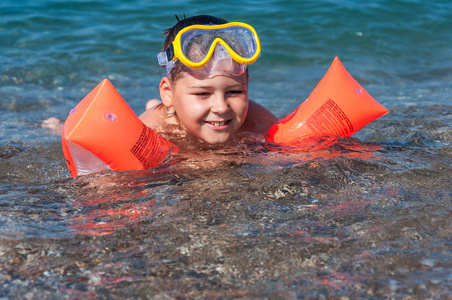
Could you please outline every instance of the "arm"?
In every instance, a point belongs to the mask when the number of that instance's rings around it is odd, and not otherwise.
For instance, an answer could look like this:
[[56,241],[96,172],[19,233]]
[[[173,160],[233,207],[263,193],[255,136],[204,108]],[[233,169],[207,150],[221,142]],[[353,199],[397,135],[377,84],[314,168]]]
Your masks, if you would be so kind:
[[251,100],[250,99],[249,104],[248,112],[245,120],[241,128],[241,131],[249,131],[257,133],[266,134],[269,128],[278,121],[275,115],[266,108],[259,104]]

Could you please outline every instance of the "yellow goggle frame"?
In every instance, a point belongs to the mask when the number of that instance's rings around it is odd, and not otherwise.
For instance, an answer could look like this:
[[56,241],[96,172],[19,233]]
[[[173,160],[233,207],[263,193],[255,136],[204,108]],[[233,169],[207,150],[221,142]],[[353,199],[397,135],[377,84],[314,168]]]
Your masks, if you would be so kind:
[[[176,36],[170,48],[159,54],[159,61],[160,65],[166,65],[177,58],[182,63],[188,67],[195,69],[199,69],[206,65],[211,58],[215,50],[215,47],[219,44],[223,45],[233,59],[240,64],[248,65],[254,63],[260,55],[261,47],[259,38],[254,28],[246,23],[236,22],[232,22],[230,23],[215,25],[193,25],[182,29]],[[235,27],[248,30],[253,38],[253,41],[245,41],[245,43],[252,43],[255,45],[255,49],[250,57],[244,57],[240,55],[230,47],[226,41],[218,37],[213,40],[209,47],[209,49],[202,60],[198,62],[195,62],[186,57],[186,56],[182,50],[181,40],[184,34],[192,30],[221,31],[228,32],[228,28],[232,34]],[[166,56],[164,60],[162,55]]]

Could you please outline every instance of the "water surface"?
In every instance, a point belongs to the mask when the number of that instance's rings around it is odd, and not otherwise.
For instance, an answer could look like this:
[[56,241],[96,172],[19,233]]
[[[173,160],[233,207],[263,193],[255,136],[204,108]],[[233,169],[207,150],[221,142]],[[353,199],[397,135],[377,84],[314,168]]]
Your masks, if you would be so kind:
[[[214,3],[196,0],[157,4],[146,1],[64,1],[50,0],[0,4],[0,232],[0,297],[13,298],[59,299],[136,298],[338,298],[345,296],[362,299],[413,298],[448,298],[452,287],[451,248],[451,133],[452,7],[450,1],[307,1],[251,1]],[[238,147],[205,150],[179,157],[178,163],[147,172],[114,172],[70,178],[61,149],[60,136],[40,127],[42,120],[54,116],[64,120],[70,110],[105,77],[110,80],[138,115],[142,112],[147,99],[158,97],[158,83],[163,73],[155,58],[163,43],[162,31],[175,23],[175,16],[213,13],[230,21],[248,22],[257,29],[264,47],[260,59],[250,67],[250,97],[273,111],[279,118],[289,114],[308,96],[337,55],[349,71],[390,113],[365,127],[351,138],[319,140],[301,149],[270,149],[261,137],[245,138]]]

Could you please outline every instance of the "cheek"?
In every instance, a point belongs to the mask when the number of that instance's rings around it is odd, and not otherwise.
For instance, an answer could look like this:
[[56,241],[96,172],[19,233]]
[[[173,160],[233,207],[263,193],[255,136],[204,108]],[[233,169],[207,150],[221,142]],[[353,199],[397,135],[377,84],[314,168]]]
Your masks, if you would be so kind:
[[191,99],[186,98],[184,102],[178,104],[175,108],[179,117],[182,119],[183,123],[192,120],[194,121],[202,118],[207,111],[206,107],[197,101],[191,101]]
[[234,110],[235,111],[237,115],[244,116],[242,117],[246,116],[248,109],[249,103],[248,99],[241,99],[237,101],[236,100],[233,104]]
[[187,103],[187,111],[191,112],[190,113],[190,116],[195,117],[199,117],[203,115],[208,112],[209,108],[208,107],[205,103],[198,101],[190,101],[188,105]]

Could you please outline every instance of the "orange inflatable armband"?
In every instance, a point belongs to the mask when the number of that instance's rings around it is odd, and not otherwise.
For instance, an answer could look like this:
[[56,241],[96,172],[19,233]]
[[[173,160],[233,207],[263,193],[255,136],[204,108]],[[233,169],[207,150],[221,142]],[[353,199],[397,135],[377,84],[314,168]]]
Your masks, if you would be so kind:
[[117,171],[150,169],[158,165],[169,153],[179,151],[176,146],[163,138],[157,133],[148,127],[141,121],[108,80],[104,79],[101,83],[88,94],[70,113],[64,124],[62,134],[62,147],[71,176],[84,175],[111,169]]
[[347,71],[340,61],[338,57],[336,57],[327,72],[306,100],[293,112],[270,128],[267,135],[267,141],[275,143],[290,144],[304,137],[333,135],[338,136],[349,137],[367,124],[385,114],[389,111],[378,103]]

